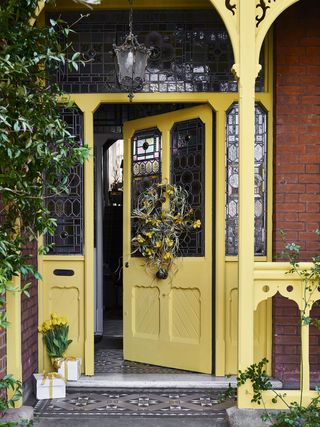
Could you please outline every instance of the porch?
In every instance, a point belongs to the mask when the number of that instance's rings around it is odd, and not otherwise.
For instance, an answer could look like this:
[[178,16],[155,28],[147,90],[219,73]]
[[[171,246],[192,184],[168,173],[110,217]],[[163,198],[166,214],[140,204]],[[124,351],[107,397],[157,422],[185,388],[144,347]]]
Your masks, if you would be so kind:
[[[272,352],[281,339],[289,341],[286,331],[277,339],[276,325],[282,321],[272,315],[272,299],[277,294],[294,302],[299,312],[303,309],[306,298],[304,283],[298,276],[286,274],[290,267],[289,263],[273,262],[275,253],[283,245],[278,236],[279,230],[287,227],[290,239],[303,241],[305,259],[320,248],[310,234],[319,221],[319,167],[317,138],[319,134],[315,117],[319,111],[314,108],[319,98],[313,97],[319,73],[318,55],[313,60],[313,44],[318,45],[314,27],[304,26],[304,46],[292,47],[282,32],[287,23],[279,16],[296,3],[307,4],[306,0],[290,0],[274,1],[265,6],[265,2],[244,0],[233,1],[212,0],[201,4],[205,11],[213,7],[219,14],[228,32],[234,55],[233,70],[236,76],[225,93],[221,88],[216,93],[211,86],[198,93],[199,86],[194,86],[192,93],[187,93],[185,81],[182,90],[171,93],[158,90],[135,94],[133,105],[154,104],[195,104],[211,108],[216,118],[214,136],[217,142],[215,155],[206,165],[210,165],[214,178],[205,177],[210,186],[216,184],[214,202],[207,206],[206,223],[212,224],[216,235],[210,234],[211,245],[214,297],[210,311],[212,332],[212,358],[216,377],[178,373],[176,378],[145,377],[140,384],[149,386],[159,380],[166,380],[163,386],[188,386],[206,388],[225,387],[229,382],[224,376],[244,369],[265,356],[270,360],[269,372],[280,373],[276,369],[287,356],[284,348],[280,356]],[[77,386],[105,386],[107,381],[115,387],[123,386],[123,377],[94,375],[94,327],[95,293],[93,282],[95,268],[94,215],[94,163],[93,158],[84,166],[82,195],[85,200],[82,217],[84,234],[79,253],[58,253],[39,257],[39,265],[47,286],[39,290],[39,324],[57,306],[70,317],[74,351],[84,358],[84,377]],[[127,93],[104,93],[88,87],[88,93],[82,93],[80,78],[78,93],[70,91],[69,95],[78,107],[77,126],[83,120],[83,137],[94,151],[95,144],[94,118],[101,105],[128,105]],[[8,372],[15,373],[17,378],[22,378],[21,333],[21,300],[16,296],[8,295],[8,317],[14,326],[8,330]],[[301,330],[302,337],[301,358],[300,388],[303,392],[303,403],[307,404],[316,395],[310,376],[310,325],[304,325]],[[255,183],[255,143],[255,116],[258,107],[266,132],[260,138],[269,140],[264,162],[259,163],[267,192],[258,195]],[[238,181],[231,183],[225,163],[228,139],[227,116],[232,108],[238,134],[238,167]],[[266,208],[260,235],[264,237],[264,250],[257,255],[255,233],[255,202],[258,197],[265,202]],[[286,65],[296,67],[298,53],[285,56],[284,50],[303,49],[300,60],[307,62],[300,81],[296,78],[297,69],[288,69],[288,80],[284,77]],[[253,408],[251,387],[248,382],[238,389],[238,407]],[[226,215],[226,194],[228,185],[239,190],[238,197],[230,201],[237,203],[237,215]],[[265,81],[261,91],[255,89],[263,40],[264,41]],[[165,1],[157,4],[158,8],[198,8],[194,2],[175,2],[174,6]],[[298,119],[307,127],[312,122],[314,131],[305,130],[298,140],[299,129],[285,128],[287,119],[292,127]],[[267,408],[284,408],[283,402],[272,403],[273,394],[269,391],[263,393]],[[48,366],[43,343],[39,341],[39,371]],[[289,389],[286,393],[289,401],[299,401],[300,390]],[[226,239],[227,223],[231,230],[231,246],[236,249],[234,254],[229,254]],[[73,270],[74,276],[61,278],[54,274],[54,270]],[[294,38],[295,27],[300,8],[290,21],[290,37]],[[141,10],[156,7],[148,2],[136,2]],[[312,295],[311,306],[320,299],[320,292],[317,288]],[[276,45],[270,28],[275,21],[278,40]],[[299,366],[299,355],[297,349],[291,366]],[[304,94],[305,76],[309,76],[308,87]],[[297,327],[299,320],[292,314],[292,323]],[[108,10],[108,6],[102,4],[95,10]],[[303,263],[299,268],[309,268],[311,264]],[[318,363],[313,362],[313,370],[318,369]],[[58,2],[58,6],[63,12],[64,6]],[[121,3],[121,8],[126,10],[128,6]],[[168,179],[170,166],[166,165]],[[230,225],[235,216],[238,221]],[[79,6],[72,6],[73,13]],[[273,63],[274,51],[277,62]],[[24,342],[24,352],[28,345]]]

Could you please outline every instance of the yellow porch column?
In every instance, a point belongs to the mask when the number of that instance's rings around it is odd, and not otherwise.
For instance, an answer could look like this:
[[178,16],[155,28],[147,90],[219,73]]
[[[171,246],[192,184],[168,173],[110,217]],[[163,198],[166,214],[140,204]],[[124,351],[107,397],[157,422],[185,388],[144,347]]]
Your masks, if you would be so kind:
[[93,109],[88,110],[84,110],[84,140],[90,149],[90,159],[84,163],[84,209],[85,223],[84,240],[85,268],[85,354],[85,375],[94,375],[94,219],[93,215],[94,197],[94,158],[93,154],[94,144],[93,115]]
[[[239,78],[239,268],[239,314],[238,325],[239,329],[238,346],[238,369],[243,370],[253,363],[254,357],[254,275],[254,153],[254,135],[255,81],[257,69],[255,58],[255,18],[256,4],[255,0],[241,0],[239,6],[240,17],[239,36],[240,49],[239,64],[235,67]],[[250,397],[246,392],[247,384],[238,390],[238,407],[249,407]]]
[[[21,293],[17,292],[7,291],[6,296],[6,302],[7,318],[10,324],[7,330],[7,374],[12,374],[16,380],[22,381],[22,366],[21,343]],[[20,277],[16,277],[14,281],[14,286],[20,289]],[[15,404],[17,408],[21,406],[22,402],[21,400]],[[8,392],[9,399],[13,394],[11,388]]]

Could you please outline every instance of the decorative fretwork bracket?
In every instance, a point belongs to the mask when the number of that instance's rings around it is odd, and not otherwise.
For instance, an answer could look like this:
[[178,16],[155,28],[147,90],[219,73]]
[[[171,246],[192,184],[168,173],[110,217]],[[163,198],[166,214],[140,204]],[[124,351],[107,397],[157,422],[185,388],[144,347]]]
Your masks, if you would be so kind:
[[256,7],[258,11],[258,15],[256,17],[256,26],[257,28],[264,19],[265,19],[267,12],[268,8],[269,10],[271,6],[268,6],[268,4],[272,4],[272,2],[276,2],[278,0],[258,0]]
[[233,15],[235,15],[235,11],[237,7],[236,4],[231,4],[231,1],[233,0],[225,0],[225,5],[227,9],[231,11]]

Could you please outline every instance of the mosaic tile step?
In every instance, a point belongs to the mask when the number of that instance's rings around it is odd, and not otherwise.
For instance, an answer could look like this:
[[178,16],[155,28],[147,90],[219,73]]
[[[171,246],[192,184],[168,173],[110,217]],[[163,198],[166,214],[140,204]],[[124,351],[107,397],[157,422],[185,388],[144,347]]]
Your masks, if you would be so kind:
[[[222,390],[209,390],[173,389],[169,390],[157,389],[120,389],[116,390],[112,389],[93,390],[85,390],[68,392],[66,398],[61,399],[45,400],[39,401],[35,406],[34,412],[36,417],[40,418],[54,418],[85,417],[90,418],[94,417],[111,416],[156,417],[211,417],[217,422],[225,423],[227,418],[225,409],[226,404],[219,403],[219,397]],[[230,403],[226,406],[233,406],[233,402]]]

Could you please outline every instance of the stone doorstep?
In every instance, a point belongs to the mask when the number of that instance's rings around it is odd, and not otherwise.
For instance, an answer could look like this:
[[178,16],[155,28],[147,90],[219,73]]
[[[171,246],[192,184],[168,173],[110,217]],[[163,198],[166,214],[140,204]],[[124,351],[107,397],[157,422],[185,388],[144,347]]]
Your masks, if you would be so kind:
[[0,417],[0,422],[4,422],[15,421],[17,422],[23,420],[32,420],[33,418],[33,414],[34,408],[31,406],[21,406],[23,407],[13,409],[9,409],[1,419]]
[[[236,387],[236,376],[226,377],[218,377],[202,374],[194,374],[189,374],[106,374],[97,374],[93,376],[88,376],[82,375],[78,381],[73,382],[69,381],[67,384],[67,388],[184,388],[203,389],[207,388],[218,389],[227,389],[229,386]],[[271,382],[275,389],[282,389],[282,382],[277,380],[272,379]]]
[[[262,421],[262,415],[267,411],[263,409],[240,409],[235,406],[233,406],[226,409],[229,425],[231,427],[264,427],[271,426],[271,421]],[[268,409],[268,414],[275,414],[281,412],[280,410],[276,410]]]

